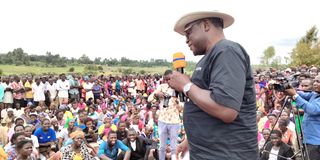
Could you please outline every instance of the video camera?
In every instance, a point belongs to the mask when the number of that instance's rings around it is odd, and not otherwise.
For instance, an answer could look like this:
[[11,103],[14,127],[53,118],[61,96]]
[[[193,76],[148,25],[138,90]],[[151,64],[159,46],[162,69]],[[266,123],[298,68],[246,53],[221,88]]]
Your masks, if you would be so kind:
[[277,80],[277,83],[269,84],[269,89],[281,92],[283,92],[288,89],[293,87],[292,86],[291,84],[286,78],[282,77],[277,77],[276,82]]

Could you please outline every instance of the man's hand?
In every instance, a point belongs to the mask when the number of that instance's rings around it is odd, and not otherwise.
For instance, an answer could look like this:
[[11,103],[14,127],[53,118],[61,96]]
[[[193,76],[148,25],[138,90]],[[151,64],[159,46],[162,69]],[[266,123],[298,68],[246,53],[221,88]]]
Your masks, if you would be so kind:
[[286,94],[290,96],[293,96],[298,93],[296,91],[294,88],[288,88],[290,89],[286,89],[285,92]]
[[168,80],[168,82],[169,86],[177,91],[181,92],[183,91],[183,87],[188,83],[190,82],[190,80],[189,76],[188,76],[176,71],[173,71],[173,73],[167,76]]
[[185,140],[179,144],[178,146],[177,144],[176,153],[176,159],[179,160],[183,157],[184,157],[185,152],[188,150],[188,143],[187,139],[183,139]]

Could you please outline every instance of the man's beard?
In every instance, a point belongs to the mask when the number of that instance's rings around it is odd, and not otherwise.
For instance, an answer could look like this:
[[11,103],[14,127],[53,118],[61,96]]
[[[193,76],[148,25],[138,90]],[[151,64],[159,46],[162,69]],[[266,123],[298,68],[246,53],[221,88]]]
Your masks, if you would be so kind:
[[200,55],[204,55],[206,52],[206,48],[203,44],[203,43],[200,42],[198,43],[193,44],[193,48],[194,48],[193,54],[196,56]]

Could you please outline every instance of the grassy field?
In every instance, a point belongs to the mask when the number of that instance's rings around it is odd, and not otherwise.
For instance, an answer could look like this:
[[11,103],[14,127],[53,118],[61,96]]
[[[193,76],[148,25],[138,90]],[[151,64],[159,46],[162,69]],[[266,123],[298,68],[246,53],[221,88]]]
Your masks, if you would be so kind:
[[11,75],[15,74],[19,75],[24,74],[33,74],[37,75],[45,73],[52,73],[56,74],[65,73],[69,73],[69,69],[72,67],[74,68],[74,72],[77,73],[92,73],[110,75],[108,74],[117,75],[122,75],[122,74],[127,72],[136,73],[149,73],[151,74],[158,73],[162,74],[166,69],[171,69],[167,67],[129,67],[111,66],[113,67],[106,66],[102,66],[103,70],[99,71],[85,70],[85,65],[81,66],[80,65],[76,66],[58,67],[47,67],[29,66],[25,66],[5,65],[0,65],[0,69],[2,70],[2,75]]

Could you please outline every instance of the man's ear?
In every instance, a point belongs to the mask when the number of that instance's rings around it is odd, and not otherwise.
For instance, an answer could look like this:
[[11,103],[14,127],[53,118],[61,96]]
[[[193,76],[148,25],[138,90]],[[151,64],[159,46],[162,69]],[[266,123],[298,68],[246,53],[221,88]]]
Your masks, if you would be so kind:
[[212,28],[212,24],[211,26],[209,20],[204,20],[203,22],[203,26],[206,33],[207,32]]

